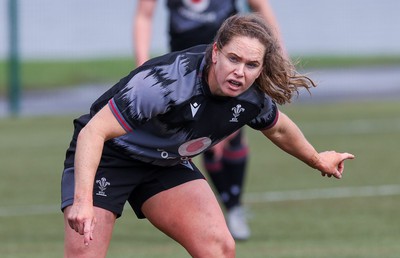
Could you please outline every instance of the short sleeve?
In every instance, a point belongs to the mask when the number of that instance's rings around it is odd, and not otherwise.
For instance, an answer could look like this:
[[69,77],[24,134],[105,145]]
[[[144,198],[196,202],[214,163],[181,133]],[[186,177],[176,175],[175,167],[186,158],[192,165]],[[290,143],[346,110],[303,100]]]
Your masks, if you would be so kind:
[[279,113],[278,108],[276,104],[270,97],[266,96],[265,95],[264,102],[260,114],[255,118],[248,123],[249,126],[254,129],[259,130],[264,130],[273,127],[276,123],[278,119]]
[[160,87],[160,83],[147,73],[144,71],[135,75],[119,93],[109,100],[108,105],[116,118],[126,131],[130,132],[136,127],[145,123],[157,115],[166,111],[168,101],[166,97],[168,95],[163,87]]

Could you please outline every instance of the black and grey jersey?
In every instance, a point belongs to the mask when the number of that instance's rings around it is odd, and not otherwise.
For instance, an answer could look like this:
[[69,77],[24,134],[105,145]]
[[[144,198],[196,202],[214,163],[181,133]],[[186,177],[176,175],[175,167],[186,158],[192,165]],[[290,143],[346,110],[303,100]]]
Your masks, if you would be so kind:
[[170,22],[170,32],[175,33],[183,33],[202,27],[209,27],[216,28],[215,31],[216,32],[225,19],[236,12],[235,0],[199,0],[195,1],[191,0],[168,0],[167,4],[170,14],[169,20]]
[[201,44],[208,44],[212,42],[218,30],[223,22],[229,17],[237,12],[234,0],[168,0],[167,5],[169,12],[169,25],[170,47],[170,51],[177,51]]
[[142,66],[136,69],[100,97],[91,107],[91,117],[100,109],[107,104],[121,125],[127,131],[125,135],[112,139],[106,142],[105,148],[111,148],[124,157],[128,157],[152,164],[164,166],[173,165],[193,157],[203,152],[242,127],[246,125],[258,130],[269,128],[275,124],[278,114],[276,104],[254,84],[248,90],[237,97],[218,97],[211,94],[209,87],[203,77],[203,72],[205,65],[205,54],[206,44],[183,51],[170,53],[147,62]]

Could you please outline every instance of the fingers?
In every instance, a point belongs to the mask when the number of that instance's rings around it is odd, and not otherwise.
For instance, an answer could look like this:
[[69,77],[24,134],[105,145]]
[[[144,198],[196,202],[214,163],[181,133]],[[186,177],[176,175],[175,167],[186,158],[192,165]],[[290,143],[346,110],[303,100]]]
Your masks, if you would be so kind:
[[93,240],[93,234],[96,222],[96,218],[92,218],[80,219],[72,216],[68,218],[68,223],[71,228],[79,234],[83,236],[84,244],[86,246],[88,246],[90,241]]
[[93,240],[93,234],[96,221],[95,219],[91,220],[87,220],[82,223],[75,221],[68,221],[69,224],[71,228],[77,232],[78,234],[83,235],[84,241],[84,245],[87,246],[88,246],[90,241]]
[[90,240],[93,240],[93,231],[95,223],[95,222],[94,218],[93,220],[89,220],[85,221],[83,225],[84,229],[83,231],[84,239],[84,245],[87,246],[89,245]]
[[334,176],[339,179],[341,178],[344,171],[344,161],[348,159],[353,159],[356,157],[352,154],[348,153],[341,153],[341,160],[338,162],[337,167],[337,171],[334,172],[333,175]]
[[347,153],[341,153],[341,157],[343,161],[349,159],[355,159],[355,156],[353,154]]
[[336,172],[330,173],[321,172],[321,174],[323,177],[327,176],[329,178],[333,177],[332,176],[338,179],[341,179],[342,177],[342,173],[338,171],[334,171]]
[[83,232],[82,227],[81,227],[79,222],[78,222],[74,219],[68,219],[68,223],[71,228],[75,231],[81,235],[83,235]]
[[342,173],[338,171],[336,171],[332,174],[335,178],[340,179],[342,178]]
[[337,165],[338,170],[340,173],[341,175],[343,173],[344,169],[344,161],[340,161],[342,162],[339,162],[338,167]]

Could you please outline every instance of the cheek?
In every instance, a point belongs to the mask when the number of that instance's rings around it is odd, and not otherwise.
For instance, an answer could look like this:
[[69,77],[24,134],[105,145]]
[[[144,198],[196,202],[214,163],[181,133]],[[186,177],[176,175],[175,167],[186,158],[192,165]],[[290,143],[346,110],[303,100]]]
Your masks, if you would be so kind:
[[247,73],[247,81],[252,83],[250,84],[253,84],[256,79],[260,76],[261,72],[249,72],[251,73]]
[[219,82],[221,82],[221,80],[223,80],[228,74],[228,70],[227,72],[226,66],[225,66],[220,62],[219,61],[216,65],[215,74],[216,77]]
[[254,82],[258,77],[259,79],[259,77],[261,74],[262,70],[260,70],[251,74],[251,80]]

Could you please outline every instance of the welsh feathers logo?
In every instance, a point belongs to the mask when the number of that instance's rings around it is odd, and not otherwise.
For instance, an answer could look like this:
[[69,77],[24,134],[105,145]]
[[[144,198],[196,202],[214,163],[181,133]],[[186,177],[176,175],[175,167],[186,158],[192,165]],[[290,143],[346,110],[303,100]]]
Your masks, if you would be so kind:
[[108,185],[110,185],[110,184],[105,177],[103,177],[99,180],[96,180],[96,184],[98,185],[99,191],[95,194],[98,195],[103,196],[107,196],[105,192],[105,189],[106,191]]
[[238,119],[237,119],[240,114],[241,113],[245,111],[245,109],[239,104],[238,104],[230,110],[234,111],[233,112],[233,117],[228,121],[233,122],[238,122]]

